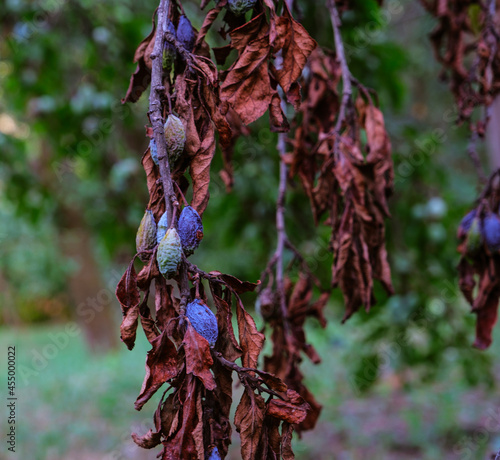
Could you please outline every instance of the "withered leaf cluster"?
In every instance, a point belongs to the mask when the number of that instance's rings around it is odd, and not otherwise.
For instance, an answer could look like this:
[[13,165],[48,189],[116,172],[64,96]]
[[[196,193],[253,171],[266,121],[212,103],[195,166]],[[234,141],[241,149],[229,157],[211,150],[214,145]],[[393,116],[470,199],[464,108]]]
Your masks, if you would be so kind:
[[[393,182],[393,169],[390,144],[381,111],[375,106],[369,92],[356,81],[357,96],[339,94],[341,75],[340,65],[333,53],[318,49],[312,53],[309,63],[309,75],[304,79],[302,88],[304,99],[299,111],[293,141],[293,153],[289,159],[291,176],[298,176],[309,198],[316,223],[323,223],[331,227],[331,248],[333,252],[332,286],[342,289],[346,307],[344,322],[363,305],[368,311],[374,303],[374,280],[379,280],[389,295],[393,293],[385,243],[385,230],[384,219],[389,217],[387,200],[392,192]],[[367,141],[362,142],[362,133]]]
[[319,417],[322,407],[305,385],[303,381],[304,376],[300,369],[303,353],[315,364],[321,363],[321,359],[313,346],[307,342],[304,326],[307,318],[316,318],[323,328],[327,325],[323,312],[330,295],[330,291],[323,291],[317,299],[314,298],[314,287],[321,289],[319,281],[309,272],[305,270],[300,272],[298,278],[295,282],[288,276],[284,279],[284,296],[283,303],[286,307],[285,316],[280,310],[281,299],[279,291],[272,287],[272,281],[259,293],[259,308],[266,321],[272,330],[273,351],[271,355],[265,357],[264,362],[265,370],[280,378],[291,388],[298,392],[309,405],[310,409],[305,419],[296,427],[297,432],[313,429]]
[[477,202],[476,207],[465,216],[458,229],[458,235],[459,242],[458,249],[461,255],[458,267],[460,289],[472,308],[472,312],[477,315],[475,347],[481,349],[487,349],[492,344],[492,331],[497,319],[497,315],[500,298],[500,219],[498,215],[500,207],[500,169],[492,175],[486,187]]
[[[239,296],[256,288],[257,284],[242,281],[216,271],[204,272],[183,258],[177,273],[168,281],[159,273],[155,248],[142,255],[146,263],[137,274],[134,264],[138,255],[134,257],[118,285],[116,293],[122,308],[121,338],[130,350],[134,347],[139,322],[152,347],[147,356],[144,382],[134,406],[139,411],[160,388],[164,393],[154,415],[154,428],[144,435],[133,434],[134,441],[143,448],[163,447],[161,459],[186,459],[225,458],[231,439],[230,411],[233,395],[233,374],[237,375],[244,390],[236,409],[234,424],[241,438],[241,456],[244,460],[263,459],[293,459],[291,443],[293,428],[307,420],[313,398],[285,383],[279,376],[257,369],[264,338]],[[151,56],[156,40],[167,40],[177,51],[173,72],[162,73],[163,88],[150,88],[158,92],[163,118],[173,111],[181,120],[186,130],[186,146],[179,160],[169,165],[171,177],[162,177],[162,169],[155,164],[148,147],[142,158],[149,194],[147,209],[151,211],[157,224],[166,211],[166,204],[172,198],[172,206],[177,207],[190,187],[192,195],[191,206],[202,216],[209,199],[210,167],[218,140],[226,160],[225,181],[229,187],[232,181],[230,163],[235,136],[245,132],[245,126],[269,111],[273,128],[279,132],[289,128],[281,107],[281,97],[298,106],[300,96],[298,81],[316,43],[285,7],[278,13],[272,0],[257,3],[250,22],[225,10],[225,0],[208,12],[191,52],[168,33],[163,38],[154,20],[152,33],[140,44],[135,54],[137,68],[123,102],[136,102],[157,74]],[[213,348],[194,328],[185,315],[186,304],[197,299],[216,310],[218,338]],[[223,14],[225,26],[219,33],[229,42],[226,47],[211,50],[204,38],[218,16]],[[180,2],[169,1],[168,19],[176,28],[183,11]],[[300,329],[303,312],[299,300],[293,310],[295,327]],[[217,66],[223,64],[234,49],[237,56],[225,72],[219,72]],[[151,120],[153,127],[146,130],[147,137],[155,137],[155,123]],[[164,187],[169,183],[176,196],[169,197]],[[237,333],[233,328],[234,310],[236,315]],[[150,307],[150,297],[154,297],[154,311]],[[283,96],[278,93],[278,86],[284,89]],[[160,164],[168,159],[159,156]],[[150,106],[150,118],[154,112]]]
[[[475,108],[482,106],[489,106],[500,91],[500,41],[498,16],[495,12],[497,1],[463,0],[459,1],[421,0],[422,5],[439,21],[431,35],[432,42],[436,59],[443,65],[442,78],[448,80],[458,107],[458,122],[470,122]],[[484,121],[478,121],[476,127],[478,134],[483,136],[485,127]]]

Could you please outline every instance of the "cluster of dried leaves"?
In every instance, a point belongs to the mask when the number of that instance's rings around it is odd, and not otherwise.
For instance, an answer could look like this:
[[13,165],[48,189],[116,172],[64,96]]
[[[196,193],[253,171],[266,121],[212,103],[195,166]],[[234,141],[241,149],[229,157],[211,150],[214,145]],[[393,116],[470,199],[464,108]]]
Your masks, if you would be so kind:
[[[374,303],[374,280],[379,280],[390,295],[393,291],[385,243],[385,230],[384,219],[389,216],[387,200],[392,191],[393,177],[390,142],[385,127],[382,113],[374,104],[369,92],[350,75],[346,77],[357,86],[357,96],[339,90],[342,72],[335,54],[317,49],[310,58],[309,74],[303,83],[304,102],[301,106],[293,140],[293,154],[290,158],[290,175],[298,176],[309,198],[316,223],[322,221],[332,228],[331,247],[333,251],[332,287],[339,286],[343,292],[346,306],[344,322],[363,305],[368,311]],[[366,136],[366,143],[361,141],[363,131]],[[343,81],[344,90],[347,84]]]
[[[297,432],[313,429],[319,417],[322,407],[312,394],[303,383],[304,376],[300,370],[303,352],[314,364],[319,364],[322,360],[312,345],[307,342],[304,327],[307,318],[314,318],[318,320],[323,328],[327,325],[323,312],[331,292],[322,290],[319,281],[303,265],[303,270],[299,272],[298,279],[293,282],[289,274],[284,278],[283,293],[284,298],[280,299],[281,292],[274,283],[274,279],[271,273],[272,263],[266,270],[269,280],[267,285],[259,294],[258,306],[266,322],[272,330],[271,337],[273,344],[272,354],[264,358],[265,370],[280,378],[290,387],[300,394],[309,405],[310,409],[306,417],[296,428]],[[314,299],[314,287],[322,292],[318,299]],[[284,312],[279,307],[285,305]],[[262,278],[266,280],[266,272]]]
[[[422,4],[439,22],[430,36],[436,58],[443,66],[442,79],[449,80],[451,90],[456,100],[458,112],[457,124],[468,123],[471,130],[471,140],[468,151],[478,174],[480,182],[485,183],[486,179],[475,145],[476,139],[484,136],[489,117],[489,107],[500,92],[500,47],[499,22],[496,0],[478,1],[474,0],[462,1],[421,0]],[[499,193],[498,172],[494,172],[478,200],[475,211],[479,228],[465,228],[466,218],[458,229],[458,250],[462,255],[458,266],[460,288],[477,317],[475,348],[485,349],[492,343],[491,333],[496,320],[500,294],[498,255],[484,242],[483,225],[486,216],[496,215],[499,205]],[[476,108],[484,108],[484,117],[474,117]],[[479,239],[475,244],[471,242],[473,238]]]
[[[292,458],[291,441],[293,428],[307,420],[313,398],[297,384],[299,392],[284,382],[291,374],[290,370],[278,368],[275,356],[273,373],[257,370],[258,360],[265,336],[256,329],[254,321],[243,305],[239,295],[257,288],[257,284],[242,282],[231,276],[215,272],[206,273],[184,259],[172,283],[160,276],[153,250],[149,260],[139,273],[135,271],[133,259],[116,290],[123,312],[121,338],[131,350],[134,345],[139,321],[152,347],[147,357],[144,383],[135,405],[138,411],[164,384],[168,385],[154,415],[155,429],[143,436],[133,435],[135,442],[146,449],[163,444],[162,459],[192,459],[225,458],[231,438],[230,408],[232,403],[233,371],[237,374],[245,390],[236,410],[234,423],[241,438],[242,459]],[[172,37],[160,37],[153,19],[153,31],[140,45],[135,54],[137,69],[133,75],[124,102],[136,102],[153,80],[155,66],[150,56],[159,37],[170,41],[179,51],[173,74],[162,76],[162,86],[150,88],[158,93],[163,116],[173,110],[186,126],[186,147],[181,160],[170,166],[170,178],[163,177],[164,168],[155,166],[148,149],[142,158],[150,197],[148,206],[157,221],[171,204],[174,208],[191,185],[193,206],[201,216],[209,200],[210,165],[216,148],[216,133],[226,160],[225,179],[229,187],[232,182],[230,163],[234,139],[244,131],[244,127],[269,111],[273,129],[280,132],[289,128],[282,110],[278,85],[283,89],[283,97],[298,108],[301,99],[298,81],[316,43],[293,17],[285,5],[279,15],[272,0],[266,0],[256,5],[251,21],[236,17],[224,9],[225,0],[208,12],[191,53]],[[214,349],[195,330],[185,315],[185,305],[196,297],[216,308],[219,333]],[[301,330],[306,309],[322,308],[308,305],[309,299],[302,281],[295,286],[289,281],[291,316],[296,331]],[[223,11],[226,26],[218,32],[230,42],[224,47],[210,50],[205,40],[207,32]],[[176,1],[166,2],[162,0],[159,9],[170,3],[168,18],[176,26],[182,13],[182,5]],[[218,72],[217,65],[222,65],[234,49],[238,55],[226,71]],[[150,115],[153,128],[148,128],[147,135],[155,138],[155,112],[151,107]],[[148,302],[153,285],[155,312],[151,312]],[[235,307],[238,327],[237,335],[233,329],[232,316]],[[210,294],[206,296],[204,283],[208,283]],[[216,64],[209,59],[212,50]],[[243,366],[235,364],[240,358]]]
[[[374,304],[373,283],[378,278],[389,293],[393,292],[385,249],[384,218],[389,216],[386,200],[392,189],[392,168],[390,146],[381,112],[376,108],[368,91],[351,76],[340,70],[346,57],[319,49],[304,27],[293,18],[286,1],[278,10],[273,0],[262,0],[256,3],[250,20],[235,16],[225,8],[227,0],[223,0],[207,13],[192,50],[187,49],[158,21],[166,17],[176,27],[184,12],[179,0],[162,0],[153,20],[153,29],[135,51],[137,67],[123,102],[136,102],[151,83],[148,137],[154,138],[158,147],[159,168],[153,161],[149,149],[142,156],[150,199],[147,207],[158,221],[166,211],[174,219],[181,200],[191,186],[191,206],[202,215],[209,201],[210,168],[218,138],[225,164],[222,176],[229,190],[233,182],[231,162],[235,140],[249,131],[246,126],[269,112],[271,129],[286,137],[292,153],[281,152],[283,178],[278,207],[282,221],[287,165],[290,179],[298,177],[310,199],[316,224],[322,221],[332,228],[331,244],[333,253],[332,287],[341,286],[346,302],[345,320],[363,305],[368,309]],[[324,289],[285,234],[284,228],[279,228],[279,248],[263,274],[267,286],[249,283],[215,271],[207,273],[183,258],[176,276],[168,282],[159,272],[154,250],[140,254],[146,263],[137,275],[134,266],[136,254],[115,291],[122,307],[121,338],[130,350],[134,346],[139,321],[152,347],[146,359],[146,377],[134,407],[139,410],[164,384],[168,385],[154,414],[155,429],[142,436],[132,435],[137,444],[148,449],[163,444],[162,459],[218,459],[226,456],[231,437],[230,411],[235,371],[244,389],[233,423],[241,437],[242,459],[294,459],[291,447],[292,431],[313,428],[322,408],[304,385],[300,365],[303,353],[316,363],[321,359],[306,339],[304,327],[307,317],[316,317],[324,327],[326,322],[322,312],[332,288]],[[197,333],[185,315],[186,304],[197,298],[217,308],[218,338],[213,348]],[[273,353],[264,360],[265,371],[257,369],[264,338],[240,299],[240,295],[258,288],[262,314],[272,329]],[[166,115],[174,111],[186,127],[186,147],[179,161],[169,165],[161,127]],[[157,52],[166,42],[177,50],[173,72],[162,71]],[[218,32],[228,44],[210,49],[205,37],[220,16],[225,24]],[[286,246],[299,264],[299,275],[294,277],[290,268],[283,277],[282,252]],[[287,103],[295,109],[296,117],[290,125],[284,112]],[[349,3],[331,1],[330,8],[344,10]],[[155,311],[151,312],[148,301],[153,287]],[[238,333],[233,330],[232,315],[235,308]],[[347,91],[346,83],[355,85],[355,92]],[[279,276],[274,281],[273,268]]]
[[[492,331],[497,319],[497,314],[500,298],[500,256],[497,251],[489,249],[484,237],[484,220],[486,216],[496,216],[500,206],[500,169],[491,176],[486,187],[477,202],[476,206],[458,228],[459,250],[461,257],[458,267],[459,275],[459,286],[464,296],[472,307],[472,312],[477,315],[475,347],[482,350],[488,348],[492,342]],[[470,223],[472,214],[476,220],[476,227]]]
[[[455,97],[458,108],[458,122],[470,122],[475,108],[482,106],[488,107],[500,90],[500,55],[498,27],[498,18],[496,12],[496,0],[489,0],[481,1],[475,0],[461,1],[421,0],[422,5],[439,21],[431,36],[436,59],[443,65],[442,78],[449,80],[451,89]],[[484,133],[486,120],[477,122],[475,129],[481,137]]]

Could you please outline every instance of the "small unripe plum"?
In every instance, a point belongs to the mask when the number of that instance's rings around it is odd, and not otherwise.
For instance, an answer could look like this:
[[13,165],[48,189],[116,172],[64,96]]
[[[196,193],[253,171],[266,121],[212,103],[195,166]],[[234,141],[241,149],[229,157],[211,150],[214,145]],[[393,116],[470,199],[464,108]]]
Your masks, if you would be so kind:
[[170,278],[176,274],[178,266],[182,258],[182,248],[180,239],[175,228],[169,229],[160,243],[157,250],[157,260],[160,273],[166,278]]
[[177,227],[184,251],[187,256],[191,255],[199,245],[199,244],[203,237],[203,227],[201,219],[196,210],[190,206],[185,206],[180,215]]
[[218,335],[218,328],[216,316],[214,314],[200,299],[195,299],[194,301],[189,303],[186,308],[186,315],[197,332],[208,341],[211,348],[215,345]]
[[170,113],[164,126],[164,132],[169,159],[171,162],[175,162],[183,152],[186,140],[186,134],[184,126],[181,120],[176,116]]
[[177,38],[180,43],[188,50],[186,51],[192,52],[196,39],[196,34],[194,29],[189,19],[185,15],[181,15],[179,19],[177,30]]
[[[138,253],[152,249],[153,249],[156,243],[156,225],[155,220],[153,214],[151,210],[146,210],[146,211],[142,219],[136,235],[136,248]],[[144,261],[150,258],[147,254],[140,254],[139,258]]]
[[491,252],[497,252],[500,248],[500,218],[496,214],[490,213],[483,219],[482,226],[482,231],[485,242]]

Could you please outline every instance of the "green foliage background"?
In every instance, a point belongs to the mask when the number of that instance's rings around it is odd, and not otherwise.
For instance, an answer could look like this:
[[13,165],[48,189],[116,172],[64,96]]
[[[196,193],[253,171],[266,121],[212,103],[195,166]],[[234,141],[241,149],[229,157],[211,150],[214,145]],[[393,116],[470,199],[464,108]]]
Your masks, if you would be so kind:
[[[68,209],[77,210],[91,233],[104,277],[114,269],[122,270],[135,249],[135,233],[148,198],[140,157],[145,149],[146,97],[133,107],[120,105],[135,65],[131,63],[136,45],[149,33],[155,2],[68,0],[25,1],[7,0],[0,7],[2,19],[0,53],[0,274],[9,288],[0,293],[0,319],[5,325],[14,317],[32,325],[48,318],[65,319],[70,308],[40,313],[37,301],[56,297],[64,299],[68,276],[75,267],[61,252],[59,236]],[[379,304],[368,314],[360,312],[330,337],[313,324],[309,331],[327,355],[339,350],[335,363],[344,369],[337,377],[353,385],[353,394],[380,390],[384,376],[389,371],[398,375],[404,388],[431,388],[451,375],[464,387],[493,388],[495,368],[492,351],[479,352],[471,348],[475,321],[457,290],[455,228],[476,197],[476,177],[466,155],[467,132],[453,124],[454,103],[445,83],[438,81],[439,66],[435,63],[427,37],[434,23],[414,1],[388,1],[382,10],[375,1],[356,0],[354,10],[345,13],[343,32],[352,73],[365,84],[377,90],[393,146],[396,177],[395,194],[391,201],[392,219],[387,222],[388,246],[396,295],[388,300],[380,291]],[[278,172],[275,134],[269,132],[266,118],[252,126],[252,136],[238,140],[235,155],[235,188],[227,195],[217,171],[223,166],[219,155],[214,161],[210,204],[204,216],[205,239],[192,260],[204,269],[225,271],[243,279],[256,280],[275,246],[274,214]],[[287,229],[293,242],[303,251],[325,285],[329,282],[331,258],[327,252],[329,235],[327,227],[314,228],[307,200],[296,183],[287,196]],[[305,26],[321,45],[333,48],[332,31],[322,3],[298,0]],[[328,318],[337,325],[343,314],[342,296],[336,292],[329,308]],[[182,2],[195,27],[201,26],[202,15],[195,0]],[[329,376],[324,366],[310,375]],[[324,395],[329,404],[337,404]]]

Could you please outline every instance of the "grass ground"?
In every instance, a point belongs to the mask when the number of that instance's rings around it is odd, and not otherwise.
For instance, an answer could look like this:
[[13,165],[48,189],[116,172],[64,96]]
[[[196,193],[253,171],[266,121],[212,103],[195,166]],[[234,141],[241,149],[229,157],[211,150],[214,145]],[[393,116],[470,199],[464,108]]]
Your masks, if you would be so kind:
[[[304,368],[310,387],[324,406],[317,430],[295,440],[296,459],[332,460],[461,459],[487,459],[500,445],[500,396],[482,389],[471,389],[454,378],[452,365],[437,382],[426,384],[415,382],[408,387],[401,386],[397,375],[386,368],[379,383],[366,395],[358,396],[349,383],[345,363],[354,349],[353,344],[337,339],[345,335],[345,329],[331,321],[326,331],[311,326],[310,333],[324,360],[320,367],[304,362]],[[155,459],[157,452],[147,452],[135,447],[130,438],[130,431],[144,433],[150,428],[156,399],[138,413],[132,408],[143,379],[145,354],[149,347],[141,333],[135,348],[131,353],[124,348],[99,356],[92,355],[87,351],[81,335],[67,336],[66,324],[18,329],[0,329],[0,346],[3,351],[10,345],[16,345],[18,371],[17,454],[7,458],[31,459],[36,460]],[[230,452],[230,460],[240,459],[236,437]],[[0,360],[1,370],[6,369],[6,353],[2,353]],[[4,435],[7,425],[3,417],[0,426]],[[0,455],[3,459],[6,451],[4,443]]]

